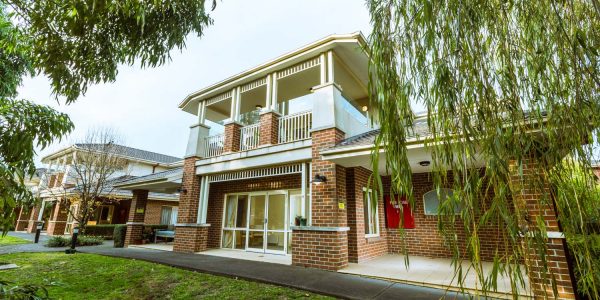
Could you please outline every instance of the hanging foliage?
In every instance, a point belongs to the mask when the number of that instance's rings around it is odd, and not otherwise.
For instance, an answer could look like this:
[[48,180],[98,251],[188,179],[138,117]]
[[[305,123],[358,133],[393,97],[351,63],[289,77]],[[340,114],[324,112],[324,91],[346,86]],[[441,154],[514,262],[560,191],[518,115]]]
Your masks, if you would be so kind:
[[[576,270],[579,293],[599,300],[600,279],[593,245],[598,245],[598,234],[590,224],[599,220],[598,197],[594,198],[592,173],[587,171],[595,157],[591,142],[597,139],[600,116],[599,90],[600,6],[597,0],[547,1],[450,0],[446,1],[406,0],[368,0],[373,28],[369,43],[371,104],[375,109],[381,128],[373,153],[374,165],[378,161],[379,149],[385,150],[386,166],[390,172],[393,192],[407,195],[412,208],[415,200],[412,194],[412,172],[407,157],[406,143],[412,133],[415,116],[411,105],[425,106],[429,136],[421,138],[431,155],[432,175],[435,188],[452,187],[455,193],[441,202],[438,219],[439,232],[453,258],[457,282],[463,288],[465,272],[475,272],[484,295],[495,290],[499,276],[509,277],[514,298],[526,288],[524,264],[536,260],[541,263],[542,288],[551,295],[558,293],[557,282],[562,281],[547,262],[548,232],[561,231],[566,237]],[[484,271],[481,256],[482,232],[493,227],[503,242],[496,246],[492,271]],[[559,225],[545,217],[543,212],[531,210],[533,206],[551,208],[556,205]],[[467,241],[458,240],[458,231],[464,232]],[[457,216],[454,209],[457,205],[462,208]],[[582,180],[573,182],[575,174]]]

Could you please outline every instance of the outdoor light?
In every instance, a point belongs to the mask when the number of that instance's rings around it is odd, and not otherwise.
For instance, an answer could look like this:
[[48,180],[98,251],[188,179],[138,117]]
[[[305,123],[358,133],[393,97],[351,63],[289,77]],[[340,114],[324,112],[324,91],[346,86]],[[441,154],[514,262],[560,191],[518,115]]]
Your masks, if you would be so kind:
[[423,161],[419,162],[419,165],[425,167],[430,165],[430,161]]
[[183,188],[178,188],[177,191],[177,193],[181,193],[186,194],[187,192],[187,190]]
[[317,185],[319,185],[325,182],[327,182],[327,180],[326,176],[317,174],[314,178],[312,182],[313,183]]
[[260,110],[264,107],[262,105],[258,104],[255,106],[256,110]]
[[364,112],[368,111],[368,106],[362,106],[362,111]]
[[79,227],[75,227],[73,230],[73,232],[71,240],[71,244],[70,248],[65,250],[65,253],[68,254],[72,254],[76,253],[76,249],[75,249],[79,232]]

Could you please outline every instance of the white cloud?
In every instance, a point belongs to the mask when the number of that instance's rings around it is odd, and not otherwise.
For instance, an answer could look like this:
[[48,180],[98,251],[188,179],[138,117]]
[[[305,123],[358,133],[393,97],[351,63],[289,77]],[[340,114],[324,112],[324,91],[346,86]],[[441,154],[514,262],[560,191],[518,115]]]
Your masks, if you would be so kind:
[[71,105],[58,104],[52,95],[47,80],[41,77],[26,79],[20,90],[20,97],[51,106],[70,115],[76,127],[71,137],[40,152],[40,157],[53,151],[78,137],[82,138],[90,127],[107,126],[115,128],[124,138],[126,145],[152,151],[177,156],[183,156],[187,142],[189,126],[194,122],[194,116],[179,110],[177,106],[185,95],[333,33],[348,33],[361,30],[367,37],[370,31],[369,16],[364,0],[327,0],[267,1],[225,0],[217,2],[217,8],[212,14],[214,25],[208,28],[201,39],[194,36],[188,37],[186,50],[172,52],[172,61],[164,66],[152,69],[141,69],[136,66],[121,66],[116,82],[90,87],[86,95]]

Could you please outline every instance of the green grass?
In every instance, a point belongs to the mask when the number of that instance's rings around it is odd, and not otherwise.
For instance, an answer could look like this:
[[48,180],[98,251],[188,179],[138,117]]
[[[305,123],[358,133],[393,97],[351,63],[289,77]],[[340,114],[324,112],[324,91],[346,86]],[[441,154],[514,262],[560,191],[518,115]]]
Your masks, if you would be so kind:
[[68,255],[61,253],[20,253],[0,255],[0,260],[18,264],[20,268],[1,272],[2,279],[20,284],[28,283],[41,285],[51,281],[60,285],[47,287],[52,299],[302,299],[306,298],[327,299],[326,297],[288,288],[236,279],[193,272],[148,262],[80,253],[73,255]]
[[31,243],[30,241],[21,238],[9,236],[7,235],[3,237],[0,234],[0,247],[3,246]]

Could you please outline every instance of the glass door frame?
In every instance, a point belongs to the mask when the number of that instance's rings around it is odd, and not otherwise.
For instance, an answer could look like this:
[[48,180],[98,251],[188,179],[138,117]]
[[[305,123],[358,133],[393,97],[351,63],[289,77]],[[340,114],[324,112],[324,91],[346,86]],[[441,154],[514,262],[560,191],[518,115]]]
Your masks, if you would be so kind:
[[[224,195],[223,209],[221,231],[220,248],[224,249],[241,250],[250,252],[288,255],[288,239],[291,232],[289,216],[290,216],[290,191],[295,191],[298,189],[292,189],[290,190],[275,190],[250,192],[228,193]],[[246,212],[247,216],[245,228],[235,228],[225,227],[228,196],[239,196],[241,195],[246,195],[248,203]],[[269,195],[284,195],[284,230],[268,230],[268,211]],[[250,211],[252,204],[252,196],[261,196],[261,195],[265,196],[264,211],[264,220],[262,229],[250,229]],[[276,232],[283,233],[284,237],[283,250],[267,250],[267,242],[268,232]],[[253,248],[249,247],[249,238],[250,232],[263,232],[263,248]],[[235,231],[245,231],[245,245],[244,249],[236,249]],[[232,231],[233,237],[231,249],[223,247],[224,231]],[[237,219],[237,200],[236,202],[235,219]]]

